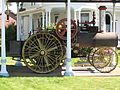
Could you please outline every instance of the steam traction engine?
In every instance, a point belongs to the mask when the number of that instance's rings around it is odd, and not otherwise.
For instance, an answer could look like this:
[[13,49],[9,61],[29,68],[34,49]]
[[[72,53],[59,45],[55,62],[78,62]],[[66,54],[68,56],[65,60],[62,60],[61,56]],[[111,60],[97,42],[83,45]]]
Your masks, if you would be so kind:
[[[17,51],[15,54],[16,48],[13,52],[13,48],[11,47],[12,48],[10,52],[11,52],[11,56],[15,57],[17,56],[21,56],[21,53],[24,62],[28,68],[37,73],[48,73],[56,69],[60,64],[61,63],[63,63],[63,59],[65,59],[67,32],[67,26],[66,24],[67,20],[66,18],[61,20],[57,23],[56,28],[55,30],[42,30],[30,36],[24,43],[24,45],[20,44],[17,44],[21,47],[19,51],[19,55],[17,55],[18,53]],[[118,38],[116,34],[113,32],[104,32],[98,31],[98,27],[97,26],[93,26],[95,25],[94,20],[92,22],[86,23],[88,22],[83,23],[79,23],[79,21],[75,22],[76,21],[71,20],[71,27],[72,47],[72,56],[75,57],[79,57],[83,56],[87,58],[87,59],[93,67],[95,67],[98,71],[103,72],[109,72],[113,70],[116,66],[118,62],[118,57],[114,49],[113,48],[117,46],[118,42]],[[79,26],[79,24],[84,24],[84,26]],[[87,24],[93,24],[92,26]],[[13,43],[14,42],[10,43],[13,44]],[[84,52],[81,51],[83,50]],[[22,48],[22,52],[21,50]]]

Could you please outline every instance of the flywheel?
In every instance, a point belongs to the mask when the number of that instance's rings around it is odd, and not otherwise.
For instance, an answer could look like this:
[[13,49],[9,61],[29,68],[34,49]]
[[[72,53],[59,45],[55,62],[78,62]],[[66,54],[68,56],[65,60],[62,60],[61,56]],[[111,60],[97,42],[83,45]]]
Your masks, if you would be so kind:
[[[60,39],[61,38],[63,40],[67,40],[67,18],[63,18],[65,19],[62,19],[57,23],[56,28],[56,33]],[[71,38],[74,38],[77,33],[77,28],[76,24],[72,19],[71,22]]]

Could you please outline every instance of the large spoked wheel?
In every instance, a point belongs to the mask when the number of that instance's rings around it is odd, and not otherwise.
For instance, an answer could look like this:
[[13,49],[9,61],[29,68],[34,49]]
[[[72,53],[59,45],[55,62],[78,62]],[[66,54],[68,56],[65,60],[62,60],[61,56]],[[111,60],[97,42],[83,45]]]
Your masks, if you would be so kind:
[[46,73],[50,72],[54,70],[60,65],[62,57],[63,57],[63,49],[61,43],[54,35],[47,33],[39,33],[35,34],[29,37],[24,44],[22,51],[22,55],[24,60],[24,62],[28,68],[37,73]]
[[110,72],[115,69],[118,63],[118,57],[116,52],[111,48],[100,48],[96,50],[93,55],[92,60],[93,58],[92,62],[93,66],[99,71],[103,73],[107,73]]
[[[65,18],[61,20],[57,23],[56,28],[56,33],[58,36],[60,38],[64,40],[67,40],[67,19]],[[71,22],[71,38],[74,38],[77,33],[77,28],[76,24],[72,19]]]

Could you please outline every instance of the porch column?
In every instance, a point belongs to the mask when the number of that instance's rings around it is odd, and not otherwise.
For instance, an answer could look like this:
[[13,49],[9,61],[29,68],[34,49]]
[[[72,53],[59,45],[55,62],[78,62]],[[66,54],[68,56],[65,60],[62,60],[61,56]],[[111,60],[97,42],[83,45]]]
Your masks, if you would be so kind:
[[29,33],[30,31],[32,35],[33,33],[33,31],[32,28],[33,30],[32,25],[32,16],[34,15],[30,14],[29,17]]
[[99,11],[97,10],[95,10],[96,18],[95,20],[96,22],[97,27],[99,24]]
[[1,64],[2,62],[1,67],[0,76],[9,76],[9,74],[6,69],[6,49],[5,36],[5,8],[6,0],[2,0],[2,25],[1,38]]
[[49,27],[51,23],[51,11],[49,11]]
[[[81,21],[81,14],[79,10],[78,13],[79,16],[77,17],[80,19],[78,19],[80,23]],[[81,27],[81,24],[80,25]]]
[[70,4],[70,0],[68,0],[67,3],[67,50],[66,54],[67,52],[66,65],[66,70],[64,74],[66,76],[74,76],[74,72],[73,74],[72,69],[71,61],[72,63],[71,56],[71,15]]
[[[116,20],[115,13],[115,3],[113,3],[113,32],[116,32],[115,27],[115,18]],[[112,64],[110,65],[116,65],[115,59],[116,59],[115,55],[114,55]],[[116,50],[116,47],[113,47],[114,50]]]
[[20,40],[22,40],[22,35],[21,37],[22,33],[21,35],[22,31],[22,16],[19,16],[20,21],[19,25],[21,26],[19,26],[20,32]]
[[42,13],[42,25],[43,23],[42,27],[44,28],[44,22],[45,24],[44,19],[45,15],[43,11]]
[[[17,4],[17,41],[20,41],[20,21],[19,8],[19,1]],[[17,58],[17,60],[15,64],[15,66],[22,66],[22,63],[20,62],[20,58],[21,57]]]
[[46,10],[46,29],[48,25],[48,12]]
[[19,29],[20,25],[20,21],[19,17],[20,19],[19,14],[19,1],[17,4],[17,41],[21,40],[20,39],[20,30]]
[[20,25],[21,30],[20,33],[20,37],[21,41],[24,41],[25,39],[24,30],[23,23],[24,25],[23,16],[20,16],[20,22],[21,20]]
[[106,32],[106,22],[104,21],[106,21],[105,17],[106,13],[105,15],[106,11],[107,8],[105,6],[101,6],[97,9],[99,9],[100,17],[99,15],[100,23],[99,21],[100,25],[101,26],[99,26],[101,31]]
[[115,14],[115,3],[113,3],[113,32],[116,32],[115,27],[115,17],[116,19]]
[[77,23],[76,11],[75,9],[74,11],[74,19],[76,22]]

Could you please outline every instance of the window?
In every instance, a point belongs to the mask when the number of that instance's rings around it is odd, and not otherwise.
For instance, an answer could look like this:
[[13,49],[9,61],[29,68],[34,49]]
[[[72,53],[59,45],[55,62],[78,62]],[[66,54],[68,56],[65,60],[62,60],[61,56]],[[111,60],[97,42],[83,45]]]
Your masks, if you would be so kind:
[[81,22],[89,22],[89,13],[81,13]]
[[112,32],[112,20],[111,22],[112,18],[112,17],[110,13],[106,13],[106,18],[105,16],[106,20],[106,31],[108,32]]
[[40,21],[38,17],[38,27],[40,27]]
[[58,21],[58,16],[55,16],[55,25]]
[[42,23],[43,19],[41,16],[40,20],[41,18],[41,28],[43,25],[43,21]]
[[106,28],[107,32],[110,32],[110,17],[107,13],[106,15]]

